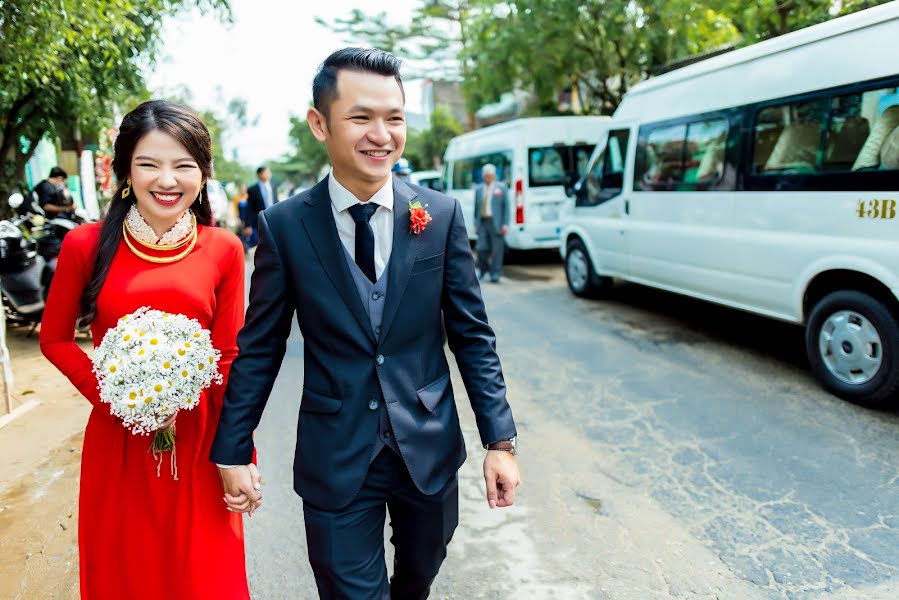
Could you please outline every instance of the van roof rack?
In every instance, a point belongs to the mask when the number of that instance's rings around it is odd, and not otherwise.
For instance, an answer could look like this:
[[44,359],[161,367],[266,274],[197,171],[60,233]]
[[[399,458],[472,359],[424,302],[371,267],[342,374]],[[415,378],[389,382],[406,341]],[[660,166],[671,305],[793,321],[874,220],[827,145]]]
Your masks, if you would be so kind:
[[650,71],[650,77],[661,75],[705,60],[717,56],[730,52],[737,49],[737,45],[729,44],[705,52],[696,54],[658,66]]

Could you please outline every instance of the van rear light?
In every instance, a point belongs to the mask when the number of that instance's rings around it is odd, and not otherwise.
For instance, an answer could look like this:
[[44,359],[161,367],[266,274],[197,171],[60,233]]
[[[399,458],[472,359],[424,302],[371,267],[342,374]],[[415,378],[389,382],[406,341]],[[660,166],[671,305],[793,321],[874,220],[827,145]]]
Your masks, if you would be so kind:
[[522,178],[515,181],[515,191],[516,213],[515,222],[520,225],[524,223],[524,207],[523,184]]

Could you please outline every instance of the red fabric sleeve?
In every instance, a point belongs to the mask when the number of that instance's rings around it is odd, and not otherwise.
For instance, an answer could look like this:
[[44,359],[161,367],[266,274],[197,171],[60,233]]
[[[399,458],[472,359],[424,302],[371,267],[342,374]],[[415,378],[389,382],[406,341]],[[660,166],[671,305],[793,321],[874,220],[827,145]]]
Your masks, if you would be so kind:
[[40,335],[40,348],[45,357],[64,374],[81,393],[95,406],[100,404],[98,382],[93,372],[91,359],[74,341],[76,320],[80,312],[80,297],[91,275],[98,230],[96,226],[87,225],[75,229],[64,238],[56,269],[44,311]]

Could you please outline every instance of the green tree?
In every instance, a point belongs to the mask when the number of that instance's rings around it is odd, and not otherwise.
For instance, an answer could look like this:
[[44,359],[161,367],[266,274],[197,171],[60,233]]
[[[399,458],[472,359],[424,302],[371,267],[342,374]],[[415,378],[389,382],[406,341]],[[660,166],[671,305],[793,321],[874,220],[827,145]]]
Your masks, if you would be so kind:
[[215,10],[225,16],[231,15],[228,0],[8,0],[0,3],[0,198],[20,183],[24,176],[24,166],[40,139],[47,135],[54,136],[66,131],[89,131],[110,118],[115,102],[147,94],[140,67],[153,62],[163,20],[190,6]]
[[212,140],[213,158],[214,169],[216,178],[221,181],[250,184],[254,178],[254,169],[239,160],[236,149],[232,150],[230,156],[225,156],[225,147],[231,134],[235,131],[255,124],[259,118],[250,119],[247,110],[247,101],[242,98],[234,98],[226,103],[227,108],[224,117],[210,110],[202,111],[201,116],[209,129]]
[[404,155],[412,164],[416,170],[423,170],[432,169],[440,165],[443,155],[451,139],[463,133],[463,128],[453,117],[450,112],[439,106],[430,114],[429,128],[421,131],[410,131],[407,138],[406,148]]
[[494,3],[483,0],[424,0],[413,14],[409,23],[398,24],[390,20],[386,11],[370,15],[359,9],[354,9],[346,19],[337,18],[332,23],[316,17],[317,22],[337,33],[344,34],[348,42],[355,45],[363,44],[386,51],[410,62],[406,77],[456,78],[466,73],[466,66],[459,62],[464,53],[467,38],[466,27],[474,15]]
[[[611,113],[631,86],[675,61],[724,48],[746,45],[881,3],[877,0],[761,0],[752,3],[739,0],[716,0],[701,3],[690,0],[521,0],[507,3],[482,0],[429,0],[422,3],[407,25],[389,24],[385,12],[371,17],[361,10],[330,25],[336,31],[414,61],[437,57],[461,79],[470,110],[498,100],[502,93],[518,88],[531,92],[536,100],[531,110],[534,114],[556,114],[562,92],[577,93],[585,113]],[[454,60],[445,59],[449,52]]]
[[888,0],[761,0],[751,3],[734,0],[718,0],[706,3],[716,7],[715,9],[727,14],[742,37],[741,44],[747,45],[829,20],[831,18],[848,14],[883,3]]
[[472,23],[469,30],[471,37],[467,45],[473,76],[466,79],[463,90],[474,105],[496,101],[502,93],[516,87],[530,92],[535,96],[534,112],[538,114],[556,114],[560,93],[577,91],[584,113],[611,113],[628,89],[655,68],[677,58],[733,43],[739,36],[724,16],[698,3],[687,0],[660,1],[630,0],[521,0],[503,5]]
[[289,140],[293,149],[291,153],[281,161],[272,166],[273,170],[281,178],[285,178],[296,183],[317,179],[322,169],[330,163],[325,145],[314,137],[305,119],[297,116],[290,116]]

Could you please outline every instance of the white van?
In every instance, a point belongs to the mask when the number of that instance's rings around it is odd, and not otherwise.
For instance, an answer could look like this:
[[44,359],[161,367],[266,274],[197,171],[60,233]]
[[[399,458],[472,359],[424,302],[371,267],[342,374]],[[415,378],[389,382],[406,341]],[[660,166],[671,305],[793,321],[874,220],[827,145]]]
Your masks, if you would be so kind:
[[409,176],[409,182],[416,185],[440,191],[442,186],[443,172],[438,170],[423,170],[421,171],[413,171]]
[[617,277],[806,326],[806,349],[813,372],[832,393],[856,402],[877,406],[892,401],[899,387],[899,207],[899,2],[886,4],[703,61],[646,81],[629,90],[608,126],[563,218],[562,249],[570,289],[577,295],[592,295]]
[[497,166],[497,178],[509,187],[509,231],[506,237],[507,248],[521,250],[558,248],[560,231],[559,216],[561,206],[568,201],[564,189],[566,181],[576,181],[582,174],[608,117],[581,116],[523,118],[466,133],[451,140],[444,155],[446,193],[458,199],[462,207],[470,240],[476,239],[477,222],[474,213],[474,186],[481,182],[481,167],[489,162]]

